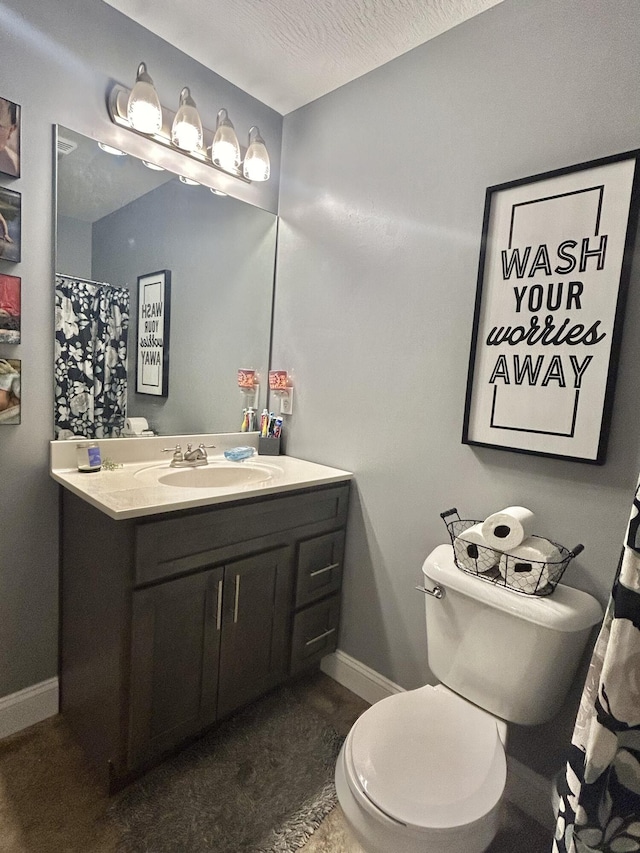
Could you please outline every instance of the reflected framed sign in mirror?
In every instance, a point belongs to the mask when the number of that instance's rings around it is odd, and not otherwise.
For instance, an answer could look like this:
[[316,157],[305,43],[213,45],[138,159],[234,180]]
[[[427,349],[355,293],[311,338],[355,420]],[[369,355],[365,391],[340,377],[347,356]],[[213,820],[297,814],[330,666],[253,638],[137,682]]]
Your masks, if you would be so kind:
[[136,392],[149,395],[166,397],[168,393],[170,326],[171,272],[166,269],[138,277],[137,349],[136,354]]

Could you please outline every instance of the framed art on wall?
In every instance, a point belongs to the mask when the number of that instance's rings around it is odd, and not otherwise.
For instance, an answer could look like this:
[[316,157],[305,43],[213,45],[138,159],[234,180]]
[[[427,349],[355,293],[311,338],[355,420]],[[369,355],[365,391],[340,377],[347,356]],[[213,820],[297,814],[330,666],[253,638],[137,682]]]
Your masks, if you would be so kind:
[[0,97],[0,173],[14,177],[20,177],[20,119],[21,109],[19,105],[5,98]]
[[0,274],[0,344],[20,344],[21,306],[21,279],[14,275]]
[[21,360],[15,359],[0,359],[0,425],[13,425],[20,424],[21,412]]
[[604,464],[622,330],[622,321],[640,200],[639,151],[630,152],[487,188],[463,428],[463,443],[599,464]]
[[0,186],[0,260],[15,262],[19,262],[21,258],[21,193]]
[[168,397],[170,312],[171,276],[170,270],[163,270],[138,277],[137,341],[136,360],[136,392],[150,395]]

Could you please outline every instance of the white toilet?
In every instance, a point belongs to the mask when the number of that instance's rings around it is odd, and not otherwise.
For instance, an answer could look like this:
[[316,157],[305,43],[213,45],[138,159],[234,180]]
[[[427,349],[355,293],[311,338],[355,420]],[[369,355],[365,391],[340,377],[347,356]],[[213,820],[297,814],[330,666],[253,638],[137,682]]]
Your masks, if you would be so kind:
[[546,722],[557,713],[569,688],[592,626],[603,618],[599,602],[586,593],[559,584],[551,596],[539,597],[519,594],[485,582],[456,568],[451,545],[439,545],[423,564],[425,594],[429,668],[442,683],[393,695],[373,705],[355,722],[339,754],[335,776],[338,799],[351,828],[366,853],[480,853],[488,847],[497,832],[500,802],[506,782],[506,721],[530,726]]

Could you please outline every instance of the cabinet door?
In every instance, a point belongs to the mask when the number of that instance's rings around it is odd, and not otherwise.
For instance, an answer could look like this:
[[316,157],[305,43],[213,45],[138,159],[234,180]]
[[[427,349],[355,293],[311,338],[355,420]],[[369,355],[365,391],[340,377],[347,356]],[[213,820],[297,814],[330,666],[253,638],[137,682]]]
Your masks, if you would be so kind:
[[267,552],[229,564],[225,567],[222,632],[218,700],[218,716],[223,716],[256,698],[279,682],[286,675],[287,653],[287,639],[290,618],[289,611],[292,581],[292,548],[286,547]]
[[134,768],[171,747],[215,720],[222,608],[223,569],[219,568],[133,592],[130,705],[129,768]]

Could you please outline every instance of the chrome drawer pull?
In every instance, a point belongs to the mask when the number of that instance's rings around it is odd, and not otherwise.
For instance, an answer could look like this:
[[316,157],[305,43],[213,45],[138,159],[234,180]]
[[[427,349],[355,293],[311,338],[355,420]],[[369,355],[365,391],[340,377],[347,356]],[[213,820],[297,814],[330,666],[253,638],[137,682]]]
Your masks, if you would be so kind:
[[339,567],[340,563],[333,563],[321,569],[313,571],[309,575],[310,578],[317,576],[326,572],[330,571]]
[[222,595],[223,581],[222,579],[218,581],[217,602],[216,628],[219,632],[221,630],[222,608]]
[[240,575],[235,575],[235,590],[234,611],[234,615],[233,619],[234,623],[237,623],[238,619],[239,600],[240,584]]
[[428,589],[424,587],[416,586],[415,589],[431,596],[437,599],[442,599],[444,596],[444,591],[441,587],[436,584],[432,590]]
[[308,646],[321,640],[333,633],[334,633],[336,629],[332,628],[312,639],[307,641],[304,646]]

